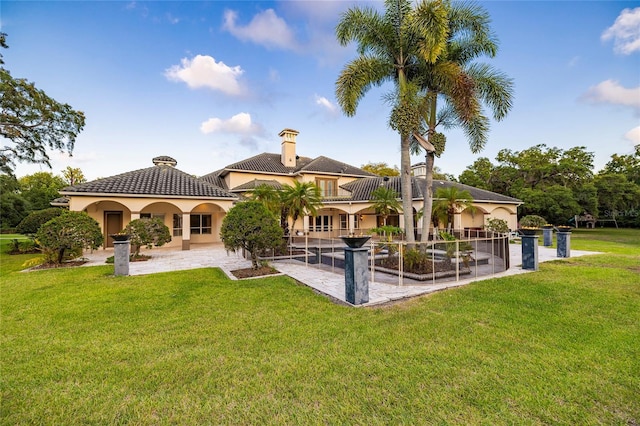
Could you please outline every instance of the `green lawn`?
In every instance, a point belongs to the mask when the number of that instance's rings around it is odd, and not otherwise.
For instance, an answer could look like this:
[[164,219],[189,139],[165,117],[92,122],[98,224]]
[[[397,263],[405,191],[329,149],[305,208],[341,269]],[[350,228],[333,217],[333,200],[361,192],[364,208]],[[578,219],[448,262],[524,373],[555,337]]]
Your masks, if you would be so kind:
[[215,268],[130,277],[113,277],[113,265],[26,273],[17,271],[24,260],[0,254],[1,362],[1,424],[367,424],[640,424],[640,230],[606,230],[576,231],[571,248],[614,253],[542,263],[538,272],[485,281],[382,308],[351,308],[338,305],[285,277],[233,282]]

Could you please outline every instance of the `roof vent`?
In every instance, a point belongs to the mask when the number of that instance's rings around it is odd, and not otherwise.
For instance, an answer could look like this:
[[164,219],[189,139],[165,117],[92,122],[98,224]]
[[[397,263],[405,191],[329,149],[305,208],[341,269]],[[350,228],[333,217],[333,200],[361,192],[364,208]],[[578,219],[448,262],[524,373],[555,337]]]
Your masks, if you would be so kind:
[[167,156],[159,156],[152,159],[153,164],[157,166],[161,165],[165,165],[169,166],[174,167],[177,165],[177,161],[171,157]]

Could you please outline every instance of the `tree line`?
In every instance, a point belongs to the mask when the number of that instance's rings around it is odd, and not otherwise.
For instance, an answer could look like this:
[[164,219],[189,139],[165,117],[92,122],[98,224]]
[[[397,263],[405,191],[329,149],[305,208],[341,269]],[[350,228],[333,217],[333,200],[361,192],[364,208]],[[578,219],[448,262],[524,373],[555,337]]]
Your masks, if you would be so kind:
[[625,155],[613,154],[601,171],[594,173],[594,153],[587,151],[584,146],[573,147],[565,150],[555,147],[548,147],[543,143],[521,151],[506,149],[499,151],[494,162],[485,157],[481,157],[465,169],[459,177],[459,182],[519,199],[525,202],[519,208],[519,216],[530,215],[538,215],[544,217],[551,224],[565,224],[576,215],[588,213],[600,219],[616,220],[620,227],[640,227],[640,145],[636,146],[633,153]]

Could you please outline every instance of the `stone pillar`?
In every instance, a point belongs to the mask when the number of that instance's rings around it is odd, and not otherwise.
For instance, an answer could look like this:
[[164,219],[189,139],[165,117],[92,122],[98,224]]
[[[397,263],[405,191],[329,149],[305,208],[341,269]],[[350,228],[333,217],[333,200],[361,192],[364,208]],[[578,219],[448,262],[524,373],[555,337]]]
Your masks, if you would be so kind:
[[130,245],[130,240],[124,241],[114,241],[114,275],[119,276],[128,276],[129,274]]
[[570,240],[571,232],[557,232],[556,237],[557,235],[557,257],[562,258],[570,258]]
[[355,215],[350,213],[349,215],[348,213],[348,229],[349,235],[350,235],[354,234],[355,230]]
[[548,247],[552,246],[553,236],[552,238],[553,233],[553,229],[551,228],[543,228],[543,245],[544,247]]
[[183,213],[182,216],[182,250],[190,250],[190,213]]
[[368,254],[369,248],[365,247],[357,248],[346,247],[344,250],[345,260],[345,295],[346,301],[352,304],[357,305],[369,302],[368,275]]
[[136,212],[132,211],[131,214],[131,221],[138,219],[140,219],[140,212]]
[[526,234],[521,237],[522,251],[522,268],[526,270],[531,270],[538,271],[538,236],[536,235],[527,236]]

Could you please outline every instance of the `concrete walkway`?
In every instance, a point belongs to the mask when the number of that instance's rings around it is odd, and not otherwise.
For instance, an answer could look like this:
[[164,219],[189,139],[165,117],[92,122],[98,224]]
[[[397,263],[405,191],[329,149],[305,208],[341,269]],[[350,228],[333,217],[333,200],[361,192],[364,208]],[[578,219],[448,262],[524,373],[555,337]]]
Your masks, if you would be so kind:
[[[147,261],[130,263],[130,275],[139,275],[200,268],[217,267],[223,270],[230,279],[237,280],[230,271],[251,267],[251,262],[232,252],[227,253],[221,244],[211,244],[186,251],[165,248],[143,249],[143,253],[153,256]],[[360,306],[373,306],[438,291],[492,278],[532,272],[521,268],[521,246],[517,244],[510,244],[511,268],[497,274],[444,282],[428,283],[417,285],[396,285],[378,282],[369,282],[369,303]],[[270,262],[272,266],[282,273],[320,292],[346,304],[344,274],[341,269],[335,269],[336,272],[314,266],[307,266],[303,262],[292,260]],[[114,255],[112,248],[84,254],[89,261],[84,266],[104,265],[106,257]],[[539,262],[557,260],[556,249],[539,246]],[[599,253],[593,252],[571,250],[571,257],[575,257]]]

